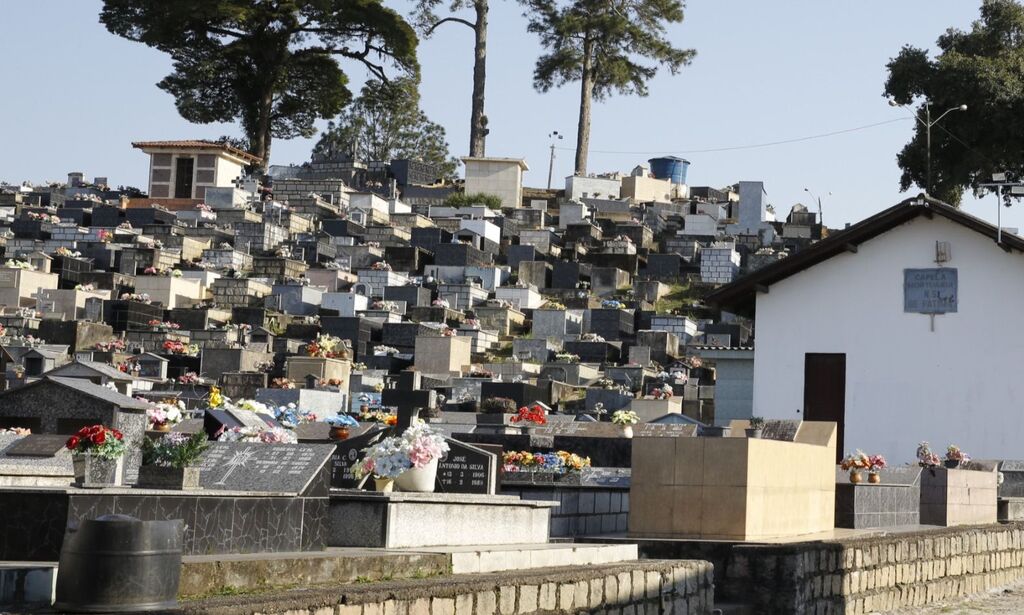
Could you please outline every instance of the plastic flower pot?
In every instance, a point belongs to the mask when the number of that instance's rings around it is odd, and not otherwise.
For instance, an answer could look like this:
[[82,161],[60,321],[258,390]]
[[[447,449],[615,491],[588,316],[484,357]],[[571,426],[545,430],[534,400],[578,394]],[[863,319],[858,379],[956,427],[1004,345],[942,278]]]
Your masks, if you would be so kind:
[[395,479],[391,478],[374,478],[376,491],[381,492],[392,492],[394,489]]
[[868,472],[868,482],[872,484],[880,484],[881,481],[879,472]]
[[859,484],[863,481],[862,474],[859,470],[851,470],[849,476],[850,483],[855,484]]
[[633,438],[633,425],[622,425],[621,428],[622,437],[627,438]]
[[422,468],[411,468],[403,472],[395,479],[395,483],[399,490],[405,492],[416,492],[429,493],[434,491],[435,487],[438,463],[438,459],[435,458]]
[[958,460],[946,459],[944,462],[944,466],[949,469],[956,469],[960,467],[961,462]]
[[762,437],[762,428],[746,428],[745,431],[747,438],[758,439]]

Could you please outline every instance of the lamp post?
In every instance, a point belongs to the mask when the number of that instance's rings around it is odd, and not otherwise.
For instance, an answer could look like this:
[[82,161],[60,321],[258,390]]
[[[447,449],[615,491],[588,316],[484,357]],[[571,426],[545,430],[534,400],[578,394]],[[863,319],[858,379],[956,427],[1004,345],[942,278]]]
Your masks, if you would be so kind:
[[[930,107],[931,101],[924,101],[925,115],[925,119],[922,119],[918,113],[912,110],[916,119],[922,123],[926,128],[926,177],[925,194],[931,194],[931,178],[932,174],[931,165],[931,128],[942,120],[945,116],[954,111],[961,111],[965,112],[968,108],[966,104],[962,104],[948,109],[933,121],[931,117]],[[907,107],[907,105],[901,105],[894,100],[889,100],[889,105],[895,107]]]
[[563,139],[563,135],[556,131],[552,131],[548,136],[552,141],[550,145],[549,174],[548,173],[547,189],[550,190],[552,181],[553,171],[553,165],[555,157],[555,141]]
[[[823,222],[822,205],[821,198],[816,196],[810,189],[805,187],[804,191],[808,193],[812,199],[817,201],[818,210],[819,218],[819,224],[824,228]],[[826,196],[830,196],[833,194],[829,191]]]

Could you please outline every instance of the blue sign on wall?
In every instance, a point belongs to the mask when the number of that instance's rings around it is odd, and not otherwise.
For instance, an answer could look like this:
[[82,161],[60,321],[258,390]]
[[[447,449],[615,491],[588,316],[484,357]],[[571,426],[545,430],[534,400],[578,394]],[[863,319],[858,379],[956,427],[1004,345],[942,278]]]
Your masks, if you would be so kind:
[[920,313],[929,314],[957,312],[958,302],[958,270],[954,268],[934,268],[930,269],[904,269],[904,311],[908,313]]

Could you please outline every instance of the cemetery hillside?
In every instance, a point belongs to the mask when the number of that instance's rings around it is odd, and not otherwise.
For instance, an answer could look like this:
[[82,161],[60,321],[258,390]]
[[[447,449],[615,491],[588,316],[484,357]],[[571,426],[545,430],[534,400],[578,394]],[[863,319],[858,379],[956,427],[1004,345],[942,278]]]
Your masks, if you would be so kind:
[[[61,149],[44,138],[0,143],[0,359],[0,612],[267,615],[871,614],[1017,612],[1024,585],[1024,421],[1020,419],[1024,237],[1004,222],[1019,210],[1024,174],[1019,155],[1024,5],[1014,0],[980,0],[972,22],[945,29],[934,49],[895,48],[878,84],[914,134],[901,151],[871,152],[890,161],[891,199],[871,197],[872,177],[830,139],[889,122],[743,146],[639,153],[630,138],[663,144],[706,118],[661,118],[664,134],[646,127],[646,99],[715,95],[725,110],[755,87],[700,87],[700,37],[682,16],[699,15],[697,28],[722,33],[735,16],[677,0],[531,0],[488,6],[488,0],[420,0],[399,6],[377,0],[89,0],[102,39],[139,56],[157,84],[114,81],[123,102],[155,92],[168,109],[106,106],[94,125],[125,122],[132,138],[90,140],[92,155],[70,147],[77,169],[40,168],[60,181],[13,178],[21,154]],[[798,191],[799,203],[772,158],[814,139],[833,145],[834,157],[796,170],[811,186],[830,163],[857,177],[857,216],[829,218],[831,192]],[[549,117],[488,121],[486,91],[509,92],[485,77],[511,36],[521,41],[534,91],[503,63],[491,73],[515,85],[525,117],[533,96],[579,123],[575,137],[538,129]],[[436,111],[437,48],[459,46],[466,100],[441,101],[467,113],[468,148],[452,146]],[[63,117],[13,117],[0,102],[5,131],[65,122]],[[766,50],[739,35],[729,39],[751,62]],[[76,47],[56,35],[46,43],[66,62]],[[848,9],[886,17],[901,9],[878,5]],[[10,6],[42,22],[41,8],[13,0]],[[125,168],[105,168],[107,154],[131,161]],[[532,135],[537,150],[517,146],[518,132]],[[85,89],[71,97],[95,116]],[[745,62],[722,74],[756,74]],[[720,181],[722,155],[737,162]],[[208,137],[223,125],[236,136]]]

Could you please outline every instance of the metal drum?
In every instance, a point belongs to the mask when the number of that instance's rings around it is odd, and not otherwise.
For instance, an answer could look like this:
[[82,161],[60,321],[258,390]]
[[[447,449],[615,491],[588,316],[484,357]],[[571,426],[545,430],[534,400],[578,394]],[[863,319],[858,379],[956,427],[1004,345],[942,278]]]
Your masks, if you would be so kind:
[[183,520],[159,521],[143,521],[126,515],[105,515],[93,520],[83,520],[77,530],[68,529],[61,551],[57,579],[55,609],[65,612],[97,613],[161,611],[176,608],[181,569]]

